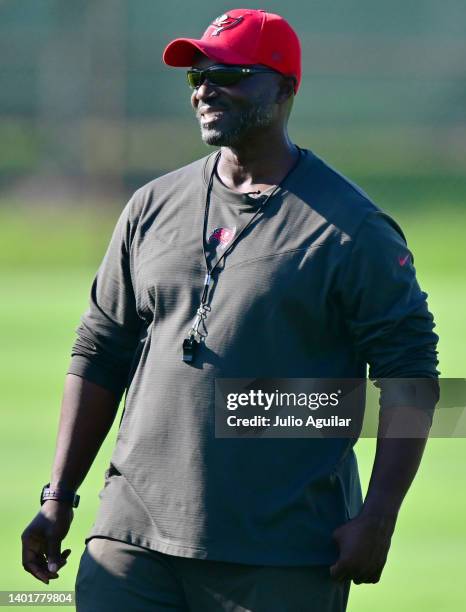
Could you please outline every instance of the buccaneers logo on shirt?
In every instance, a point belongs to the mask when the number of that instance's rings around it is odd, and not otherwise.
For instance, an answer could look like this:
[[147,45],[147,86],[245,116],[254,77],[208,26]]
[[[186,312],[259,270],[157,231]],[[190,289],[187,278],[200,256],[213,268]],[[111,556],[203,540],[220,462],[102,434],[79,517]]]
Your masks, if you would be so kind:
[[223,250],[229,244],[234,237],[236,232],[236,228],[215,228],[209,236],[208,243],[213,245],[218,246]]
[[210,27],[214,27],[214,31],[211,34],[211,36],[219,36],[221,32],[227,29],[230,29],[238,25],[243,19],[241,16],[237,17],[232,17],[227,14],[223,14],[215,19]]

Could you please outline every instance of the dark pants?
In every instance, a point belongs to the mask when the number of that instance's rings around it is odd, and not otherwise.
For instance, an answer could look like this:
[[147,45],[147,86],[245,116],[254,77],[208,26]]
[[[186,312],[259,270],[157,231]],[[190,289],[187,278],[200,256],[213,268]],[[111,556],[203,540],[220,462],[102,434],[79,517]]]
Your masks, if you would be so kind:
[[78,612],[235,612],[345,612],[350,586],[349,581],[340,584],[330,579],[328,566],[309,566],[293,567],[259,566],[175,557],[119,541],[102,538],[93,538],[88,543],[82,556],[76,582],[76,602]]

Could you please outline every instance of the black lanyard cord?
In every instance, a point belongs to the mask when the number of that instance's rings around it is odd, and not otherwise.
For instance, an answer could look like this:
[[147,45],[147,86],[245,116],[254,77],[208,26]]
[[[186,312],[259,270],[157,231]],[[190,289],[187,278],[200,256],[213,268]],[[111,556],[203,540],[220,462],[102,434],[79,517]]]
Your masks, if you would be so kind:
[[[253,222],[269,201],[276,193],[280,187],[280,185],[276,185],[273,190],[260,205],[254,214],[248,222],[234,238],[230,243],[211,269],[209,267],[205,244],[205,238],[207,234],[208,217],[210,206],[210,198],[213,185],[214,176],[217,168],[221,153],[219,150],[215,160],[213,169],[210,176],[206,197],[204,219],[202,239],[203,251],[207,273],[211,275],[220,262],[233,248],[241,236]],[[291,170],[293,170],[296,164],[295,164]]]
[[210,308],[207,304],[208,295],[212,274],[224,257],[230,252],[247,229],[264,209],[273,196],[277,193],[281,186],[298,165],[303,153],[299,147],[296,147],[299,153],[298,158],[286,175],[279,184],[275,186],[271,193],[265,198],[249,221],[233,239],[211,269],[209,266],[206,249],[206,238],[211,195],[215,173],[221,156],[221,150],[217,153],[210,176],[206,194],[204,214],[204,219],[202,231],[202,241],[203,253],[205,261],[206,273],[199,307],[196,314],[196,317],[183,343],[183,361],[188,362],[193,362],[195,348],[199,343],[198,339],[202,339],[199,329],[201,324],[205,319]]

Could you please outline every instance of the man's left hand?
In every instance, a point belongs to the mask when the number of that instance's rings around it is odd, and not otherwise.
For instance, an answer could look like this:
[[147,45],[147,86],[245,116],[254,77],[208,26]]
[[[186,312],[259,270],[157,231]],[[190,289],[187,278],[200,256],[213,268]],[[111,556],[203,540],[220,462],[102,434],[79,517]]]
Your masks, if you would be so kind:
[[344,580],[351,579],[355,584],[368,583],[378,583],[386,561],[396,521],[395,517],[383,517],[362,514],[339,527],[333,533],[333,538],[339,547],[339,557],[334,565],[330,567],[330,575],[337,580]]

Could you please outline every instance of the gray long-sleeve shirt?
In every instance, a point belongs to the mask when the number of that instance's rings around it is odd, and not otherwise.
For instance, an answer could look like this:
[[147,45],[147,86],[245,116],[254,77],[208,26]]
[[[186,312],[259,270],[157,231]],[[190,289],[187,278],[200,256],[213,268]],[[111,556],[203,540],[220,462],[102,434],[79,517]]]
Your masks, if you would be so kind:
[[[113,390],[119,396],[127,389],[124,412],[95,523],[88,537],[99,535],[123,540],[174,555],[255,564],[290,565],[333,563],[337,553],[330,536],[334,528],[359,512],[362,499],[352,439],[216,439],[214,433],[214,382],[216,378],[365,378],[368,363],[370,377],[437,377],[436,341],[433,320],[415,277],[412,258],[400,228],[359,189],[308,150],[301,161],[217,269],[209,299],[211,309],[205,322],[206,337],[193,365],[182,362],[181,346],[198,307],[205,273],[201,239],[207,186],[214,159],[213,154],[155,180],[136,192],[120,216],[106,254],[93,283],[89,309],[82,318],[68,371]],[[212,192],[210,229],[225,226],[238,209],[237,234],[254,204],[248,196],[231,191],[216,180]]]

